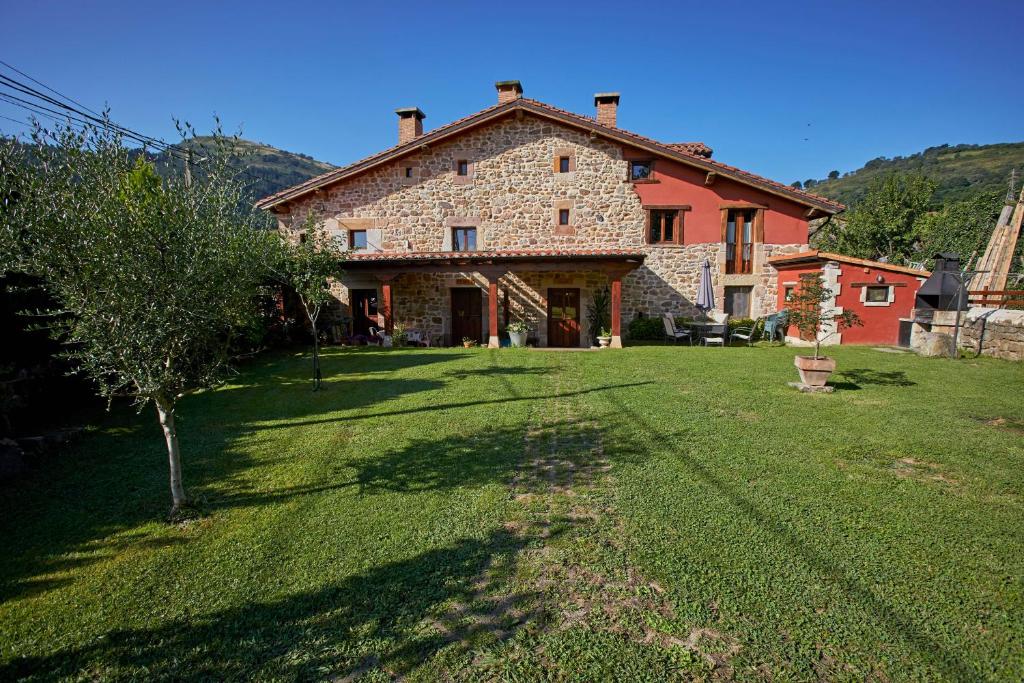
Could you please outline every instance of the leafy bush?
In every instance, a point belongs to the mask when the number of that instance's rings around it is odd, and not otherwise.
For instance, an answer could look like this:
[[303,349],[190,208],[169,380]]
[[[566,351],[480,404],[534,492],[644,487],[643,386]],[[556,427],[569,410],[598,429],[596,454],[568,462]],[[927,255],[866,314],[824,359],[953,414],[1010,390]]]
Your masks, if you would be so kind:
[[742,327],[752,327],[756,321],[751,318],[734,318],[730,317],[728,321],[728,327],[730,334],[736,329]]
[[[627,330],[628,338],[634,340],[662,340],[665,336],[665,332],[661,317],[646,317],[644,318],[636,318],[629,323]],[[675,317],[675,324],[677,328],[682,327],[692,320],[690,317]]]

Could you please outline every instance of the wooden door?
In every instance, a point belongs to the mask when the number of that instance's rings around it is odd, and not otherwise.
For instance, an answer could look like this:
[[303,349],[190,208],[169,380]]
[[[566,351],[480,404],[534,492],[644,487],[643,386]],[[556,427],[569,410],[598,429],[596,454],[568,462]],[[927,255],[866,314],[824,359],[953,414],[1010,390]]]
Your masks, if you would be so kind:
[[482,301],[481,290],[477,288],[451,288],[451,308],[452,312],[451,341],[453,345],[461,345],[464,338],[469,338],[482,343]]
[[580,343],[580,290],[576,288],[548,288],[548,345],[554,347],[578,347]]
[[377,304],[377,289],[372,289],[351,289],[353,335],[369,335],[369,326],[379,327]]

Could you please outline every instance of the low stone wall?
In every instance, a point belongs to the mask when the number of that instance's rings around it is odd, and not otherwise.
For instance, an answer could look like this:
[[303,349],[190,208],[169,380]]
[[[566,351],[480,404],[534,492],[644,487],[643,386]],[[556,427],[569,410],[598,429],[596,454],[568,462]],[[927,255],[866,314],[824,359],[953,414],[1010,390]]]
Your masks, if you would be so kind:
[[[1024,311],[976,307],[961,313],[958,345],[963,349],[984,355],[1015,361],[1024,361]],[[928,332],[953,337],[956,314],[952,311],[937,311],[930,325],[915,324],[911,344],[912,348],[920,351]]]
[[985,308],[978,307],[967,311],[962,324],[959,341],[960,346],[977,352],[980,343],[981,354],[1011,360],[1024,361],[1024,310],[1016,310]]

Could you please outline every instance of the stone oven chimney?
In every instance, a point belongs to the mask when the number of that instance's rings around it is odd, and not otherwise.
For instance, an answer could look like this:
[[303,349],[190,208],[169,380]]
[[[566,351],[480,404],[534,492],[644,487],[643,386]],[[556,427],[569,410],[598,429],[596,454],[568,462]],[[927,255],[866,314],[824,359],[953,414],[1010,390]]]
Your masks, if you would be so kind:
[[617,109],[620,98],[620,93],[616,92],[609,92],[607,93],[595,93],[594,99],[596,110],[596,118],[598,123],[610,127],[616,127],[617,123]]
[[395,109],[396,113],[399,117],[399,144],[403,144],[421,136],[423,132],[422,120],[425,118],[425,114],[417,107]]
[[522,97],[523,89],[519,80],[509,80],[507,81],[499,81],[495,83],[495,87],[498,93],[498,104],[504,104],[513,101]]

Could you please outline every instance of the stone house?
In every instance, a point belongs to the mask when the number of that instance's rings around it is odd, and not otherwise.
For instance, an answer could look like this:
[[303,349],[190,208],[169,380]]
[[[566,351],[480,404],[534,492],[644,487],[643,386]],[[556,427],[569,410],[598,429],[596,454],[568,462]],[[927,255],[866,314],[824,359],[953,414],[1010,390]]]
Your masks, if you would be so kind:
[[391,329],[397,321],[439,343],[457,343],[466,336],[496,346],[510,320],[526,320],[537,345],[587,346],[592,338],[585,312],[596,293],[609,288],[613,346],[621,346],[622,324],[637,316],[692,315],[701,266],[706,258],[711,263],[717,306],[734,316],[755,316],[776,310],[777,274],[768,259],[808,249],[808,220],[840,213],[843,205],[713,160],[711,149],[701,143],[662,143],[617,127],[618,92],[595,94],[595,116],[582,116],[525,97],[518,81],[497,82],[497,104],[426,133],[419,108],[398,109],[398,145],[263,199],[257,205],[276,214],[281,231],[300,232],[309,212],[350,254],[333,289],[350,334],[365,333],[370,325]]

